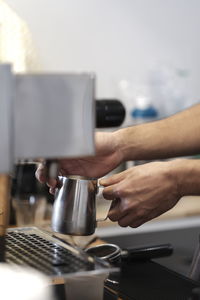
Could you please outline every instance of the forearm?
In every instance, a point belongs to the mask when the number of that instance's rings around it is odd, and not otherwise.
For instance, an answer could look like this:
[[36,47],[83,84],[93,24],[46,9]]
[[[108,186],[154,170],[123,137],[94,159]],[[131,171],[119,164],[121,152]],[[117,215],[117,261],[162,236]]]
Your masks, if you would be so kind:
[[200,104],[193,107],[182,112],[165,119],[151,123],[147,123],[126,128],[116,131],[115,135],[118,140],[118,144],[124,160],[140,160],[145,159],[147,160],[173,157],[191,155],[200,153]]

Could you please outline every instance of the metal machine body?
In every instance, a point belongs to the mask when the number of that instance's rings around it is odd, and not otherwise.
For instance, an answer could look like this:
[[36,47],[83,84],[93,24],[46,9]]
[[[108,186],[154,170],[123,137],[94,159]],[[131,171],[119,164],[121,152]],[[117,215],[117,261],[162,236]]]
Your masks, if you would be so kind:
[[[12,171],[14,164],[20,160],[25,161],[40,160],[38,159],[54,161],[60,158],[74,157],[94,154],[94,129],[95,125],[94,102],[94,75],[82,73],[66,74],[14,74],[10,65],[0,65],[0,134],[1,138],[0,153],[0,253],[4,252],[4,243],[9,212],[9,193],[10,187],[9,180],[9,176]],[[0,261],[4,257],[0,255]],[[52,171],[51,167],[48,171]]]
[[12,169],[14,161],[14,153],[13,148],[14,142],[13,117],[14,113],[13,104],[14,79],[14,78],[9,65],[0,65],[0,135],[1,139],[0,148],[0,174],[9,174]]
[[91,74],[30,74],[26,75],[15,75],[14,119],[15,147],[15,159],[40,158],[50,158],[73,157],[84,155],[90,155],[94,154],[94,129],[95,125],[94,114],[94,76]]

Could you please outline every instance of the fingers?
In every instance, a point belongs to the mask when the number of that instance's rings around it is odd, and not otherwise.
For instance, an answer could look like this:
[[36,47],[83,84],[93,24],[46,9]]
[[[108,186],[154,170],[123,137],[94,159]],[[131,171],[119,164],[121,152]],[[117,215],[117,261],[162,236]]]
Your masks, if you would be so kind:
[[113,200],[108,215],[109,219],[114,222],[117,221],[120,226],[124,227],[131,226],[129,225],[133,222],[133,218],[131,213],[130,215],[130,209],[131,203],[128,197],[127,196],[126,187],[127,183],[126,176],[127,171],[126,171],[119,173],[112,176],[111,177],[100,180],[100,184],[104,186],[105,186],[103,193],[104,198],[108,200]]
[[127,210],[124,210],[122,204],[121,199],[118,198],[118,199],[113,200],[111,206],[111,207],[108,214],[109,219],[114,222],[117,221],[123,217],[127,214]]
[[[120,205],[117,205],[116,207],[110,210],[108,216],[111,221],[115,222],[117,221],[120,227],[127,227],[129,226],[135,228],[139,227],[140,226],[152,218],[147,218],[147,216],[142,216],[138,217],[135,213],[134,215],[134,211],[125,210],[121,208],[120,209]],[[124,201],[122,200],[121,200],[122,202]]]
[[53,194],[54,195],[56,190],[55,186],[54,188],[52,188],[50,186],[49,190],[50,194]]
[[[39,164],[39,165],[35,173],[36,178],[42,183],[46,183],[50,188],[50,192],[54,192],[53,191],[53,188],[54,190],[57,184],[57,180],[55,179],[50,179],[47,181],[46,179],[45,168],[43,164]],[[51,190],[52,188],[52,191]]]
[[125,227],[129,226],[133,228],[136,228],[158,216],[163,213],[163,212],[158,209],[152,209],[150,210],[140,206],[138,206],[137,199],[134,199],[125,198],[121,199],[114,200],[109,211],[108,216],[111,221],[116,222],[116,220],[121,227]]
[[117,185],[111,185],[113,186],[109,186],[103,189],[103,197],[108,200],[115,200],[116,198],[120,198],[117,190]]
[[45,183],[46,182],[46,178],[43,164],[39,164],[39,165],[35,173],[36,178],[42,183]]
[[126,171],[122,171],[124,172],[121,172],[112,176],[111,176],[107,178],[103,178],[99,181],[101,185],[106,186],[104,187],[108,186],[118,183],[124,179],[126,174]]
[[57,186],[58,181],[55,179],[49,179],[47,182],[47,186],[53,189],[54,188]]
[[102,179],[100,180],[100,184],[105,187],[103,191],[103,197],[108,200],[113,200],[117,198],[121,198],[126,196],[124,192],[126,191],[122,188],[120,187],[123,187],[124,179],[126,174],[124,173],[127,171],[123,172],[122,172],[108,178]]
[[146,222],[148,220],[144,217],[139,217],[141,218],[134,217],[134,214],[132,213],[130,214],[128,214],[122,217],[118,220],[118,224],[122,227],[126,227],[130,226],[131,227],[136,228],[140,226]]
[[117,199],[113,201],[111,207],[109,211],[108,216],[111,221],[116,222],[116,220],[121,227],[125,227],[129,226],[135,228],[156,217],[162,213],[157,209],[147,209],[147,208],[140,205],[140,200],[139,202],[136,196],[136,198],[130,197],[124,197],[126,198]]

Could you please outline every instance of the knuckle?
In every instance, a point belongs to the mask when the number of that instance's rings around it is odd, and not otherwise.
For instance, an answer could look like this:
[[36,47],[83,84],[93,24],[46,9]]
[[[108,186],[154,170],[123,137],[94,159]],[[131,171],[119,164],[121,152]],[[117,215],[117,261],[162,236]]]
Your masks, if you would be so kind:
[[119,226],[123,227],[127,227],[128,226],[127,222],[123,221],[124,220],[119,220],[118,222]]
[[120,205],[119,204],[118,211],[119,215],[122,216],[123,216],[127,215],[130,211],[131,210],[127,207],[124,207]]
[[144,217],[145,213],[146,212],[142,209],[137,209],[135,212],[135,217],[138,219],[140,219]]
[[117,198],[121,198],[125,195],[124,194],[123,188],[122,190],[120,186],[117,186],[116,188],[115,186],[114,193]]
[[109,218],[112,222],[116,222],[117,220],[117,218],[113,216],[109,216]]
[[110,220],[114,222],[118,220],[119,219],[117,214],[115,213],[109,213],[109,216],[108,216]]
[[136,221],[129,226],[133,228],[138,228],[140,226],[145,222],[141,220],[137,221]]
[[131,207],[130,206],[130,200],[125,198],[121,200],[121,203],[120,208],[121,212],[126,213],[128,213]]

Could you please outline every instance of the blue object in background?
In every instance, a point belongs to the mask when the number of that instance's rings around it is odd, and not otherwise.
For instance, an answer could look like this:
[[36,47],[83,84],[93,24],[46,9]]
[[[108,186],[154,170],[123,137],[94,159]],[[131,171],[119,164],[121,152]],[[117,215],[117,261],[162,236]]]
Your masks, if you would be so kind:
[[153,105],[149,97],[141,96],[136,99],[136,101],[135,106],[131,112],[131,115],[133,119],[135,124],[147,122],[152,121],[158,118],[158,112],[154,106]]
[[134,108],[136,109],[132,110],[131,114],[133,118],[142,118],[147,119],[145,118],[152,119],[157,118],[158,114],[157,110],[152,106],[150,106],[144,109],[138,108]]

